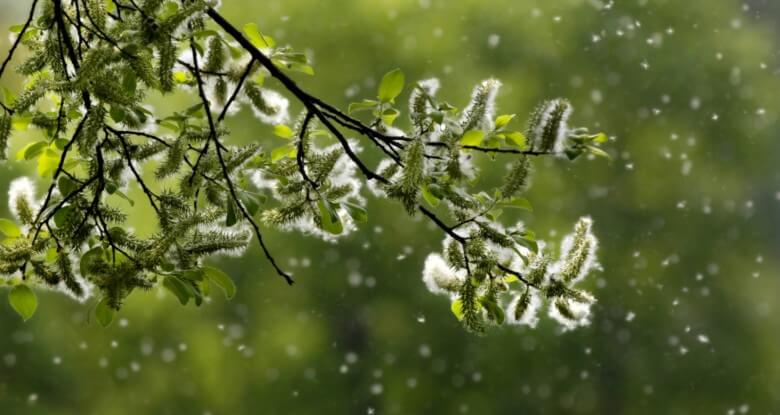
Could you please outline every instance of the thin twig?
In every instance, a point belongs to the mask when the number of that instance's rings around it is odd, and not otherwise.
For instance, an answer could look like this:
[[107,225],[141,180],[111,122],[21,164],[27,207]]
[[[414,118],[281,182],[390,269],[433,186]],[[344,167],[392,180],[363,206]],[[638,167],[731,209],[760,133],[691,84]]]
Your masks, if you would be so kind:
[[32,21],[33,20],[36,7],[38,0],[33,0],[28,17],[23,26],[18,36],[11,47],[7,56],[0,67],[0,79],[3,74],[6,67],[12,58],[16,49],[21,42],[23,37]]

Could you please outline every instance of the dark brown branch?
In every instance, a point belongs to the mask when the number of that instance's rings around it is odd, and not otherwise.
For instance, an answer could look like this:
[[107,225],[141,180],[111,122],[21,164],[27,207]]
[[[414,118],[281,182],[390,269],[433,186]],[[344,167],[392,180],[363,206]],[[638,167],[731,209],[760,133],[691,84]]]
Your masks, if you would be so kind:
[[[61,0],[53,0],[54,4],[54,14],[60,34],[61,40],[65,44],[67,52],[77,74],[80,67],[79,61],[70,39],[67,28],[64,21]],[[91,107],[91,100],[87,91],[82,91],[82,98],[88,111]],[[67,75],[67,66],[63,69]]]
[[154,199],[160,197],[150,190],[139,173],[137,171],[134,166],[132,161],[132,157],[130,153],[129,148],[122,134],[116,134],[117,138],[118,137],[122,147],[129,167],[134,176],[141,187],[143,191],[146,195],[151,205],[159,216],[161,212]]
[[83,127],[88,117],[88,111],[82,118],[78,124],[71,138],[65,146],[64,148],[57,167],[54,173],[52,180],[41,208],[33,222],[37,227],[33,241],[34,243],[42,226],[40,222],[42,213],[47,209],[57,183],[57,180],[62,171],[64,171],[64,165],[69,151],[75,142]]
[[253,66],[256,61],[252,58],[244,71],[240,77],[237,83],[236,87],[226,103],[217,119],[217,123],[222,122],[227,114],[230,106],[236,99],[245,81],[251,72]]
[[3,74],[6,67],[12,58],[16,49],[21,42],[23,37],[32,21],[34,16],[36,7],[38,0],[33,0],[28,17],[23,26],[18,36],[11,47],[7,56],[0,67],[0,79]]
[[308,126],[312,118],[312,112],[307,111],[300,130],[298,138],[296,159],[299,171],[305,181],[311,185],[313,189],[318,189],[318,184],[311,179],[308,175],[305,168],[305,153],[304,140],[306,139]]
[[348,157],[353,161],[367,178],[379,181],[384,183],[388,183],[387,179],[371,171],[355,153],[342,133],[331,123],[329,119],[317,105],[320,101],[315,99],[303,90],[290,78],[283,73],[266,55],[261,52],[247,39],[243,35],[240,31],[227,21],[218,13],[213,9],[209,8],[206,13],[245,49],[256,60],[275,78],[281,82],[287,90],[295,96],[330,132],[334,134],[340,143]]
[[225,162],[218,140],[215,123],[210,110],[210,105],[205,93],[203,85],[203,80],[200,74],[197,55],[193,42],[191,39],[190,48],[193,59],[194,72],[198,86],[199,95],[204,106],[211,133],[210,138],[214,140],[216,151],[222,170],[224,178],[228,186],[229,191],[233,200],[236,204],[244,218],[251,224],[258,239],[260,245],[267,259],[271,263],[277,274],[284,278],[289,285],[292,285],[294,282],[291,276],[280,268],[271,254],[264,241],[258,225],[247,211],[237,194]]

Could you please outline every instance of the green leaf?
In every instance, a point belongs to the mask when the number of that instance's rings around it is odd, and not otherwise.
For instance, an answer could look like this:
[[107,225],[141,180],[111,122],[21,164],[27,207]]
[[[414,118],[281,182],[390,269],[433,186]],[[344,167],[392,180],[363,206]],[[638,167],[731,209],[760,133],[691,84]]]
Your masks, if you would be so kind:
[[234,297],[236,291],[236,287],[234,283],[230,277],[222,271],[216,268],[208,266],[204,266],[203,270],[206,276],[211,281],[221,288],[224,292],[227,299],[230,299]]
[[126,114],[124,110],[118,107],[112,106],[111,107],[109,111],[109,114],[114,121],[120,123],[118,122],[122,122],[126,117]]
[[503,282],[508,283],[517,282],[515,281],[520,281],[517,275],[512,274],[508,274],[503,277]]
[[78,187],[76,183],[66,176],[62,175],[58,180],[58,188],[63,197],[68,196],[71,192],[75,191]]
[[479,146],[484,138],[485,134],[482,130],[471,130],[466,132],[460,140],[461,145],[468,146]]
[[584,151],[584,149],[580,147],[576,148],[569,148],[565,150],[565,153],[569,160],[574,160],[580,156]]
[[184,83],[188,82],[189,78],[189,74],[183,71],[174,71],[173,74],[173,78],[176,83]]
[[595,143],[603,143],[607,141],[608,141],[608,136],[604,133],[603,132],[595,135],[592,140]]
[[64,149],[67,145],[69,141],[69,140],[61,138],[60,139],[56,139],[53,143],[55,148],[58,150],[63,151]]
[[400,113],[397,109],[391,108],[389,108],[384,110],[381,117],[384,124],[389,125],[387,126],[392,126],[395,120],[400,114]]
[[521,197],[517,197],[510,200],[501,203],[503,207],[511,208],[515,208],[522,209],[530,211],[533,211],[533,207],[528,199]]
[[422,194],[423,198],[430,206],[435,207],[439,205],[440,201],[440,199],[435,196],[431,191],[427,185],[426,185],[422,187]]
[[[117,186],[111,182],[108,182],[113,184],[113,188],[109,193],[113,195],[115,195],[123,199],[128,202],[130,206],[134,206],[135,202],[135,201],[120,190],[119,190]],[[108,188],[108,183],[106,187]]]
[[137,77],[136,73],[132,70],[126,70],[122,82],[122,86],[126,94],[131,95],[135,94],[137,86]]
[[57,152],[47,147],[43,152],[38,158],[37,173],[42,177],[51,177],[59,166],[60,156]]
[[265,203],[262,199],[266,196],[263,195],[257,196],[250,194],[243,193],[239,195],[239,199],[246,209],[248,214],[251,216],[255,215],[259,209],[261,203]]
[[292,129],[288,126],[283,124],[279,124],[279,125],[274,126],[274,131],[273,131],[276,136],[286,139],[291,139],[294,135],[294,133]]
[[368,218],[367,211],[362,207],[358,205],[344,201],[343,205],[346,209],[348,213],[353,220],[358,223],[365,223]]
[[601,149],[597,147],[589,145],[584,146],[587,148],[589,152],[595,156],[605,158],[609,160],[612,160],[612,158],[608,153]]
[[21,316],[24,321],[27,321],[35,312],[37,308],[37,298],[34,292],[25,284],[19,284],[12,288],[8,296],[9,303],[14,310]]
[[393,103],[396,97],[400,94],[404,87],[405,79],[403,72],[399,69],[394,69],[384,75],[378,89],[378,97],[381,102],[389,102]]
[[193,116],[197,118],[201,118],[205,116],[205,114],[204,107],[202,103],[198,103],[189,107],[185,110],[185,114],[191,116]]
[[202,281],[205,277],[205,271],[201,269],[190,269],[182,271],[180,275],[183,279],[191,281]]
[[489,210],[486,214],[486,216],[490,218],[491,220],[495,221],[500,217],[503,212],[503,210],[498,208],[496,208]]
[[495,321],[498,325],[503,324],[505,318],[505,314],[503,309],[493,300],[488,297],[480,297],[480,302],[487,311],[488,317]]
[[527,238],[520,236],[514,236],[515,241],[520,245],[536,253],[539,251],[538,244],[535,240]]
[[235,203],[232,199],[228,198],[227,203],[225,226],[230,227],[234,225],[237,221],[237,217],[235,209],[236,208]]
[[190,290],[186,286],[184,282],[178,278],[173,276],[170,276],[165,278],[163,282],[163,286],[169,291],[176,296],[179,301],[182,305],[186,305],[188,302],[191,296]]
[[379,101],[371,100],[364,99],[362,102],[358,102],[350,103],[348,107],[348,112],[349,114],[360,111],[373,109],[379,105]]
[[2,218],[0,218],[0,231],[7,237],[11,238],[15,238],[21,236],[21,231],[17,224],[10,220]]
[[455,299],[451,304],[451,311],[456,318],[460,321],[462,321],[464,317],[463,303],[461,299]]
[[501,115],[496,118],[495,123],[495,127],[496,129],[500,129],[507,125],[515,116],[515,114],[510,114],[506,115]]
[[293,158],[297,155],[297,148],[293,145],[289,144],[279,147],[275,148],[271,153],[271,161],[276,162],[281,159],[286,157]]
[[262,49],[265,48],[273,48],[275,44],[274,40],[270,37],[262,34],[255,23],[249,23],[245,25],[244,24],[243,29],[244,33],[250,41],[254,46]]
[[337,235],[343,233],[343,225],[336,209],[332,206],[330,202],[325,199],[320,199],[318,202],[318,206],[321,218],[323,229],[327,232]]
[[501,134],[508,139],[518,147],[521,149],[526,149],[527,139],[522,133],[518,132],[506,132]]
[[27,131],[28,127],[32,120],[32,116],[28,115],[17,115],[12,118],[12,128],[16,131]]
[[2,91],[2,98],[4,102],[7,106],[13,106],[13,104],[16,98],[15,94],[12,91],[5,87],[0,87],[0,91]]
[[40,141],[28,144],[19,151],[17,152],[16,156],[17,160],[30,160],[36,157],[42,153],[48,146],[48,142],[44,141]]
[[53,216],[54,223],[58,227],[64,227],[69,219],[75,208],[71,205],[70,205],[59,208]]
[[95,315],[96,319],[103,328],[108,327],[112,322],[114,318],[116,311],[110,307],[106,298],[103,298],[97,305],[95,309]]
[[284,68],[288,70],[299,72],[309,75],[314,75],[314,70],[312,66],[306,63],[302,63],[293,61],[289,61],[284,59],[273,59],[273,62],[276,66]]
[[85,276],[89,275],[89,267],[93,264],[102,260],[104,255],[103,247],[97,246],[84,253],[81,257],[79,264],[81,275]]

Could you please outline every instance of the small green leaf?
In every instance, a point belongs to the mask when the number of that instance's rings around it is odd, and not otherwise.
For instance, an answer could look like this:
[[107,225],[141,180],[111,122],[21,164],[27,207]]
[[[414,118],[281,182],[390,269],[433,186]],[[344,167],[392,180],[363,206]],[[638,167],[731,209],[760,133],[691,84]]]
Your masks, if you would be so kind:
[[244,33],[250,41],[254,46],[262,49],[265,48],[273,48],[275,44],[274,40],[270,37],[262,34],[255,23],[249,23],[245,25],[244,24],[243,29]]
[[592,141],[595,143],[603,143],[607,141],[608,141],[608,136],[604,133],[599,133],[594,136]]
[[14,310],[21,316],[24,321],[27,321],[35,312],[37,308],[37,298],[34,292],[25,284],[19,284],[12,288],[8,296],[9,303]]
[[612,158],[608,153],[601,149],[597,147],[589,145],[584,146],[587,148],[589,152],[595,156],[605,158],[609,160],[612,160]]
[[585,150],[581,147],[577,147],[579,148],[569,148],[565,150],[565,153],[569,160],[574,160],[580,156],[584,151]]
[[397,109],[391,108],[389,108],[384,110],[381,117],[383,123],[389,126],[392,126],[395,120],[400,114],[400,113]]
[[204,266],[203,270],[210,281],[211,281],[221,288],[224,292],[227,299],[230,299],[234,297],[236,291],[236,287],[234,283],[230,277],[222,271],[216,268],[208,266]]
[[389,102],[393,103],[395,99],[403,90],[405,79],[403,72],[399,69],[394,69],[384,75],[378,89],[378,97],[381,102]]
[[337,235],[343,233],[343,225],[336,209],[332,206],[330,202],[325,199],[320,199],[318,202],[318,206],[321,218],[323,229],[327,232]]
[[13,104],[16,98],[15,94],[12,91],[5,87],[0,87],[0,91],[2,91],[2,99],[7,106],[13,106]]
[[521,197],[517,197],[505,202],[502,202],[502,206],[509,208],[517,208],[526,210],[533,211],[533,207],[528,199]]
[[190,269],[182,271],[180,275],[183,279],[191,281],[202,281],[205,277],[205,271],[201,269]]
[[67,223],[67,221],[71,219],[71,215],[73,214],[75,207],[71,205],[60,207],[53,216],[54,223],[59,227],[64,227]]
[[274,126],[274,134],[279,137],[286,139],[291,139],[294,135],[294,133],[292,129],[288,126],[283,124],[279,124],[279,125]]
[[78,187],[76,183],[66,176],[62,175],[58,180],[58,188],[62,196],[68,196],[71,192],[75,191]]
[[61,151],[66,147],[69,142],[69,140],[61,138],[60,139],[56,139],[53,144],[54,144],[54,148]]
[[12,128],[16,131],[27,131],[28,127],[32,120],[32,116],[28,115],[17,115],[12,118]]
[[173,78],[176,83],[184,83],[188,82],[189,78],[189,76],[186,72],[182,71],[174,71],[173,74]]
[[[111,194],[119,197],[123,199],[128,202],[130,206],[134,206],[135,202],[133,199],[128,196],[123,192],[117,188],[115,183],[114,187],[111,192],[108,192]],[[108,188],[108,184],[106,187]]]
[[185,114],[191,116],[198,117],[196,118],[201,118],[205,116],[205,112],[203,110],[204,107],[202,103],[198,103],[189,107],[185,110]]
[[503,212],[503,209],[495,208],[490,210],[486,213],[486,216],[490,218],[491,220],[495,221],[500,217]]
[[190,290],[185,286],[185,283],[178,278],[173,276],[169,276],[164,279],[163,286],[169,291],[176,296],[179,301],[182,305],[186,305],[188,302],[191,296]]
[[114,318],[116,311],[110,307],[106,298],[103,298],[97,305],[95,309],[95,315],[96,319],[103,328],[108,327],[112,322]]
[[506,283],[510,283],[514,282],[519,281],[519,277],[513,274],[508,274],[504,276],[503,281]]
[[309,75],[314,75],[314,70],[312,66],[305,62],[300,62],[292,60],[284,59],[273,59],[272,61],[275,66],[284,68],[288,70],[299,72]]
[[505,314],[503,309],[499,306],[497,302],[487,297],[480,298],[480,302],[486,310],[489,318],[493,320],[498,324],[503,324],[505,318]]
[[97,246],[84,253],[81,257],[79,264],[80,266],[80,271],[83,276],[89,275],[89,269],[91,265],[102,260],[104,255],[103,247]]
[[358,205],[344,201],[343,205],[346,209],[348,213],[353,220],[358,223],[365,223],[368,218],[367,211],[362,207]]
[[495,127],[496,129],[500,129],[507,125],[515,116],[515,114],[510,114],[506,115],[501,115],[496,118],[495,123]]
[[462,300],[460,299],[455,299],[451,304],[451,311],[456,318],[460,321],[462,321],[464,317],[463,304]]
[[226,227],[230,227],[234,225],[237,221],[236,208],[235,203],[232,199],[228,198],[227,201],[225,225]]
[[422,187],[422,194],[423,198],[430,206],[435,207],[439,205],[440,201],[440,199],[435,196],[431,191],[427,185]]
[[250,216],[254,216],[259,209],[261,203],[264,203],[263,195],[257,196],[250,194],[243,193],[238,196]]
[[109,111],[109,114],[114,121],[119,123],[123,121],[126,117],[126,112],[122,109],[118,107],[112,106],[111,107]]
[[60,155],[52,149],[48,148],[43,151],[43,152],[38,158],[37,171],[40,177],[52,177],[59,165],[60,159]]
[[514,236],[515,241],[520,245],[532,251],[533,252],[538,253],[539,249],[538,246],[538,242],[532,239],[525,238],[521,236]]
[[136,73],[132,70],[126,70],[122,82],[123,91],[129,95],[134,95],[136,91],[137,85],[137,77]]
[[518,132],[506,132],[501,134],[508,139],[514,144],[521,149],[526,149],[527,139],[522,133]]
[[44,141],[40,141],[28,144],[19,151],[17,152],[16,156],[17,160],[30,160],[36,157],[42,153],[48,146],[48,142]]
[[297,150],[296,146],[288,144],[288,145],[281,146],[274,149],[271,153],[271,161],[276,162],[281,159],[286,157],[293,158],[297,155]]
[[379,102],[374,100],[368,100],[366,99],[361,102],[350,103],[348,109],[348,113],[352,113],[360,111],[373,109],[379,105]]
[[464,134],[460,140],[461,145],[468,146],[479,146],[484,138],[485,134],[482,130],[470,130]]
[[13,238],[19,237],[21,235],[21,231],[17,224],[10,220],[2,218],[0,218],[0,230],[6,237]]

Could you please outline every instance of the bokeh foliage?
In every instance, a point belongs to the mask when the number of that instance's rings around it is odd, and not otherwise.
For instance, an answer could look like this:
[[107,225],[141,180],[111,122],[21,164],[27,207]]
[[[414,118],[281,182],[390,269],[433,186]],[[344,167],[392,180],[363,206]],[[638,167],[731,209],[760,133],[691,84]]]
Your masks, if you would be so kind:
[[[441,299],[427,294],[419,276],[424,254],[439,247],[440,235],[420,221],[399,216],[395,202],[373,202],[369,228],[339,245],[268,231],[268,238],[286,256],[300,283],[291,289],[276,279],[256,246],[243,257],[215,261],[236,278],[240,291],[230,303],[218,298],[203,308],[181,308],[173,297],[155,291],[131,297],[119,316],[127,321],[105,330],[86,322],[86,308],[58,294],[49,294],[33,319],[23,324],[8,306],[0,316],[5,335],[0,337],[0,402],[4,413],[368,413],[371,407],[378,413],[723,413],[747,404],[751,413],[765,413],[780,406],[777,326],[778,256],[777,201],[780,179],[776,171],[779,74],[777,8],[768,3],[718,0],[620,2],[605,10],[598,1],[447,1],[433,0],[223,2],[222,12],[239,26],[252,21],[279,41],[311,50],[318,75],[300,81],[316,94],[342,106],[372,92],[383,72],[400,66],[410,79],[440,76],[449,101],[464,103],[474,82],[492,75],[504,81],[498,107],[529,111],[541,99],[563,96],[571,99],[579,123],[596,126],[619,137],[613,145],[614,164],[539,162],[529,198],[546,207],[521,217],[538,229],[558,229],[559,237],[579,215],[591,214],[601,241],[604,272],[586,282],[599,299],[592,327],[562,335],[547,321],[536,330],[505,330],[480,339],[464,333]],[[273,141],[271,130],[244,113],[230,121],[236,142]],[[22,2],[1,1],[5,27],[20,21],[27,5]],[[4,164],[3,183],[25,172],[25,164]],[[151,230],[142,211],[132,222],[138,230]],[[10,47],[3,37],[0,53]]]

